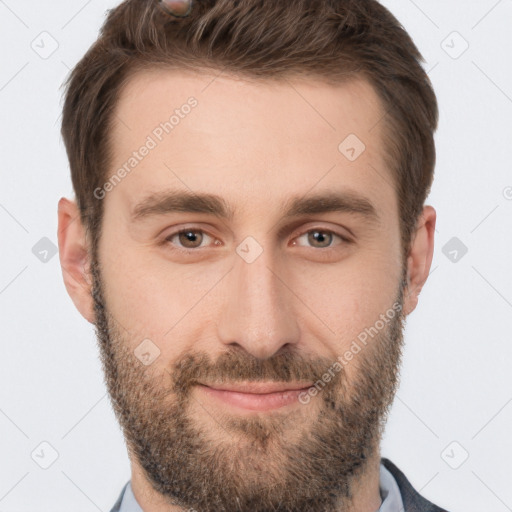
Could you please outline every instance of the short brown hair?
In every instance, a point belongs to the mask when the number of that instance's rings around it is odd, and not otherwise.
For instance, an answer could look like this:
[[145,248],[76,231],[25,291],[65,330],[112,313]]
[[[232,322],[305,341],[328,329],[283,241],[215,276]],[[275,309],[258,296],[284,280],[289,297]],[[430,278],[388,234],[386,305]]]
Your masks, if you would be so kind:
[[398,196],[402,245],[406,257],[416,222],[432,184],[435,162],[434,134],[438,123],[438,106],[430,80],[421,65],[424,59],[408,34],[394,16],[376,0],[196,0],[188,17],[176,18],[165,12],[156,0],[126,0],[109,13],[98,38],[74,69],[67,81],[62,124],[62,133],[70,164],[72,181],[83,224],[91,236],[94,249],[100,236],[103,204],[93,192],[105,182],[111,153],[108,135],[113,122],[113,112],[122,87],[136,71],[161,66],[179,69],[228,71],[242,76],[272,80],[296,76],[321,80],[334,85],[358,76],[367,79],[380,97],[385,112],[382,128],[386,162],[392,174]]

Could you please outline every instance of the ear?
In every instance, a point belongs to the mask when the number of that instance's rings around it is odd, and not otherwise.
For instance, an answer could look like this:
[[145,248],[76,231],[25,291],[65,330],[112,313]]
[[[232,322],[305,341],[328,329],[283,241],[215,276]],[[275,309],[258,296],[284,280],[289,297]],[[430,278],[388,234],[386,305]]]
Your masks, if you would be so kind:
[[425,206],[417,221],[415,233],[413,235],[411,245],[407,259],[407,286],[404,291],[404,311],[405,315],[409,315],[416,307],[418,303],[418,297],[429,274],[433,256],[434,246],[434,237],[436,218],[436,210],[431,206]]
[[66,288],[77,309],[87,321],[94,324],[94,314],[93,301],[91,292],[92,284],[89,271],[90,267],[90,258],[86,236],[80,217],[76,202],[61,197],[58,204],[58,235],[59,254],[63,277]]

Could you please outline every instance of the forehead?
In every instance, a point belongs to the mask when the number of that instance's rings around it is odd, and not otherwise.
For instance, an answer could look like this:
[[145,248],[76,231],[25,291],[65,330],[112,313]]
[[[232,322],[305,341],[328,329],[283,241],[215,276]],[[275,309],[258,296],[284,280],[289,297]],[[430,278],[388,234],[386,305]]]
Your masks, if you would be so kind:
[[279,204],[289,196],[305,195],[308,191],[332,190],[365,191],[367,196],[373,197],[377,206],[396,213],[396,201],[391,173],[385,166],[381,133],[384,111],[376,92],[368,82],[360,78],[337,85],[328,84],[315,79],[258,80],[226,74],[202,73],[157,69],[138,73],[128,81],[121,93],[116,107],[111,134],[112,158],[109,177],[124,167],[123,180],[108,197],[129,209],[150,192],[181,189],[218,194],[235,203],[240,197],[248,208],[253,206],[252,199],[262,205]]

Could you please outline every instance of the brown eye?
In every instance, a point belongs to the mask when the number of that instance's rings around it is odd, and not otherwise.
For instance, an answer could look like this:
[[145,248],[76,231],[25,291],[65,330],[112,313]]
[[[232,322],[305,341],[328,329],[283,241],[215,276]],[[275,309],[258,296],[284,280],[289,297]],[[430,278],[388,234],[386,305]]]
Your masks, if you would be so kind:
[[175,246],[175,249],[180,250],[187,250],[200,249],[206,240],[210,239],[211,237],[203,231],[199,229],[194,229],[188,228],[173,233],[165,238],[165,242]]
[[185,248],[191,249],[195,248],[200,247],[203,239],[203,235],[200,231],[186,230],[178,233],[178,238],[181,245]]

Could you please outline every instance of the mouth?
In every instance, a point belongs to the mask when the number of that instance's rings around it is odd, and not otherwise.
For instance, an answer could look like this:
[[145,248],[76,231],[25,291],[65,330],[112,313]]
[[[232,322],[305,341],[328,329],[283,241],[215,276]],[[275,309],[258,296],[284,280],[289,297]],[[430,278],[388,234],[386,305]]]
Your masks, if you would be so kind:
[[268,382],[244,382],[240,383],[215,384],[207,385],[198,383],[198,387],[207,397],[239,410],[260,411],[268,411],[278,409],[287,406],[299,404],[299,394],[306,391],[313,385],[310,383],[290,383]]

